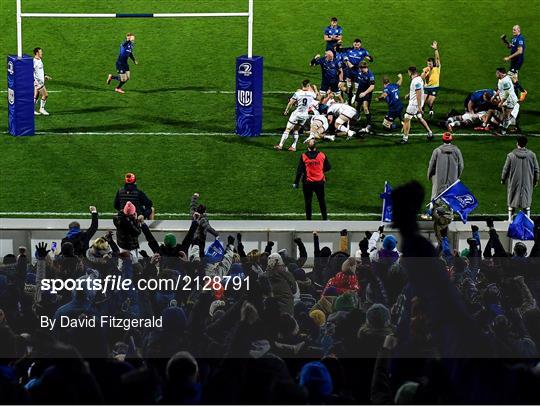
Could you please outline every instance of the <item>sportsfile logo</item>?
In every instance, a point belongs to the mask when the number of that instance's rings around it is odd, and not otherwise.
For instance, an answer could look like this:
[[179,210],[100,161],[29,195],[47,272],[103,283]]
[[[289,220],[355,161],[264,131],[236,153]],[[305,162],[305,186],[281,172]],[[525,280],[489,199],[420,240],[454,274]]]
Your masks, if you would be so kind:
[[7,68],[8,73],[11,75],[15,74],[14,73],[14,66],[12,61],[8,61]]
[[246,107],[251,105],[252,101],[252,91],[243,90],[239,90],[237,93],[237,99],[240,105]]
[[15,104],[14,103],[15,96],[14,95],[14,90],[10,88],[8,88],[8,103],[11,105]]
[[252,73],[252,67],[250,63],[243,63],[239,66],[238,70],[238,74],[240,74],[244,76],[245,77],[249,77]]
[[466,207],[474,203],[474,198],[469,194],[464,194],[466,195],[462,195],[456,196],[456,200],[459,202],[462,207]]

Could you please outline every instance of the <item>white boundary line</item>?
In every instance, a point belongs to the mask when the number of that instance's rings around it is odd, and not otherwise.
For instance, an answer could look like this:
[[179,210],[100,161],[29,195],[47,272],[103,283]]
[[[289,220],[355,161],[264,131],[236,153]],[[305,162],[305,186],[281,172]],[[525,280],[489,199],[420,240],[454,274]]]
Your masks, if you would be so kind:
[[[191,90],[188,89],[184,90],[174,90],[166,91],[168,90],[161,91],[164,93],[190,93],[213,94],[235,94],[237,91],[225,90]],[[77,91],[55,90],[47,90],[48,93],[59,93],[68,92],[79,93],[83,92],[94,93],[110,93],[110,88],[105,88],[102,90],[82,89]],[[293,95],[296,91],[287,91],[275,90],[273,91],[264,91],[263,94],[286,94]],[[0,90],[1,93],[7,93],[7,90]],[[382,91],[373,91],[373,93],[382,93]],[[136,89],[133,93],[138,93]]]
[[[135,135],[156,136],[230,136],[237,135],[233,132],[153,132],[65,132],[44,131],[35,133],[38,135],[104,135],[131,136]],[[455,133],[456,137],[463,136],[491,137],[494,136],[490,133],[476,132],[478,133]],[[395,137],[399,137],[403,136],[398,132],[393,133],[387,133],[377,134],[374,136]],[[427,133],[423,132],[424,133],[410,133],[409,136],[416,137],[425,137]],[[262,136],[280,136],[282,133],[265,133],[261,133]],[[529,133],[527,137],[540,137],[540,133]],[[442,129],[440,133],[434,133],[435,135],[442,134]]]
[[[89,212],[57,212],[39,211],[37,212],[0,212],[0,216],[73,216],[90,217]],[[209,213],[207,214],[211,216],[258,217],[276,217],[305,216],[305,213]],[[380,213],[361,213],[363,212],[353,213],[329,213],[328,216],[339,217],[347,217],[351,216],[364,217],[370,217],[375,216],[380,217]],[[158,213],[157,216],[176,217],[187,217],[192,216],[188,213]],[[507,213],[495,214],[479,213],[481,214],[473,214],[476,216],[507,216]],[[102,216],[113,216],[117,214],[117,212],[104,212],[99,214]]]

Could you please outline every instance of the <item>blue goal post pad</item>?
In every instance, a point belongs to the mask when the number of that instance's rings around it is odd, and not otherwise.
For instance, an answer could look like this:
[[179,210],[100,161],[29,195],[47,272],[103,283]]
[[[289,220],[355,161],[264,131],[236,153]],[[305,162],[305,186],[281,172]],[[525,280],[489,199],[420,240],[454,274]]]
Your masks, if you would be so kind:
[[7,58],[8,112],[8,129],[10,134],[14,136],[26,136],[35,134],[34,109],[34,91],[33,68],[33,57],[28,55],[24,55],[20,58],[16,55],[9,55]]
[[241,56],[236,59],[236,134],[243,137],[260,136],[262,129],[263,103],[263,56],[254,56],[250,58],[246,56]]

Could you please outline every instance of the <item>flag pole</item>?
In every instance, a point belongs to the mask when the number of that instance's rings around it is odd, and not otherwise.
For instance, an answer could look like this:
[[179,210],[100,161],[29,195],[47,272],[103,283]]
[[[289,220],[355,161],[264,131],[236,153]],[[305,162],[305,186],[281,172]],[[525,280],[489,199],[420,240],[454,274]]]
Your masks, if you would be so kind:
[[[384,223],[384,214],[385,210],[386,198],[384,198],[383,201],[381,216],[381,222]],[[385,180],[384,188],[383,193],[385,194],[387,190],[387,180]]]
[[425,206],[427,207],[432,203],[434,202],[447,192],[450,189],[458,183],[460,182],[460,179],[458,179],[448,187],[434,198],[430,200],[430,202]]

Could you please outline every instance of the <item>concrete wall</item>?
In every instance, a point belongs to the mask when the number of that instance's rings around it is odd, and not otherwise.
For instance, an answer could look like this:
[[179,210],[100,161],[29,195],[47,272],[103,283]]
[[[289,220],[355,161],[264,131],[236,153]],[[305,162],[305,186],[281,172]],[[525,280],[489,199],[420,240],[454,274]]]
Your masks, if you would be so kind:
[[[339,247],[339,230],[348,229],[350,253],[354,254],[358,247],[359,241],[363,239],[365,231],[376,231],[380,224],[376,221],[271,221],[267,220],[223,221],[211,221],[212,226],[219,232],[221,241],[226,242],[228,234],[235,236],[238,232],[242,233],[244,245],[247,252],[253,249],[263,250],[267,241],[275,241],[274,251],[285,248],[291,253],[296,254],[296,246],[293,241],[297,237],[301,237],[307,247],[308,256],[313,257],[313,231],[318,231],[321,247],[328,246],[334,251]],[[59,219],[30,219],[0,218],[0,256],[17,252],[18,246],[25,246],[34,252],[34,246],[42,240],[50,244],[56,242],[59,250],[61,240],[67,232],[67,224],[73,220]],[[189,228],[190,222],[165,220],[163,221],[150,221],[149,226],[157,240],[161,242],[166,233],[174,233],[179,241],[183,238]],[[449,228],[449,236],[452,247],[461,250],[467,247],[466,239],[471,236],[470,224],[465,225],[460,222],[454,222]],[[510,252],[515,243],[506,237],[508,222],[494,222],[503,245]],[[101,236],[109,230],[116,231],[111,219],[105,219],[99,221],[99,228],[94,238]],[[432,222],[420,222],[422,233],[431,240],[435,241]],[[480,229],[482,248],[488,240],[488,230],[484,222],[476,222]],[[399,235],[388,224],[385,228],[385,234],[395,234],[399,242]],[[79,219],[82,229],[88,228],[90,219]],[[142,235],[141,236],[141,248],[151,253]],[[530,251],[533,242],[525,242]]]

